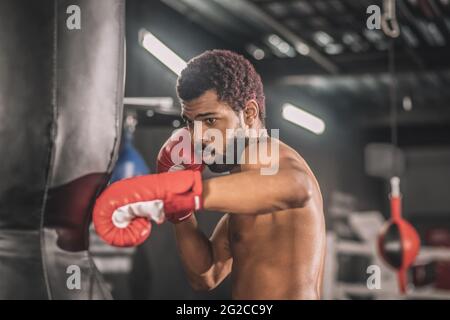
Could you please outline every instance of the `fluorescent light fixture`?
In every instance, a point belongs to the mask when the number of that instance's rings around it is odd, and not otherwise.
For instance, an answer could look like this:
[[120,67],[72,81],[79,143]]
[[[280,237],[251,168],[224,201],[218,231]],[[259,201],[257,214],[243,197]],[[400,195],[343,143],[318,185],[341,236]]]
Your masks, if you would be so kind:
[[252,55],[254,59],[259,60],[261,60],[265,58],[265,54],[264,50],[257,46],[253,44],[248,44],[246,47],[247,52]]
[[268,36],[268,40],[270,44],[271,44],[275,47],[279,46],[280,43],[282,43],[282,39],[278,36],[274,34],[272,34]]
[[325,52],[331,55],[334,55],[342,53],[343,49],[344,49],[342,45],[337,43],[331,43],[325,46]]
[[318,31],[313,34],[313,38],[316,43],[322,47],[334,42],[334,39],[327,33],[323,31]]
[[310,47],[307,44],[300,42],[296,44],[295,48],[299,54],[304,55],[304,56],[309,55],[310,51]]
[[403,105],[403,109],[406,111],[411,111],[412,109],[412,100],[410,96],[404,96],[403,99],[402,103]]
[[323,120],[295,106],[289,103],[287,103],[282,106],[282,115],[284,119],[304,128],[318,135],[323,133],[325,130],[325,124]]
[[139,39],[142,46],[150,53],[162,63],[179,76],[182,70],[186,67],[187,63],[151,33],[145,29],[141,29],[139,33]]
[[280,57],[295,57],[296,55],[294,48],[287,42],[285,41],[277,35],[275,34],[269,34],[266,39],[266,43],[273,49],[275,54]]
[[260,60],[264,59],[265,55],[265,52],[261,49],[257,48],[259,49],[257,49],[253,52],[253,56],[256,60]]

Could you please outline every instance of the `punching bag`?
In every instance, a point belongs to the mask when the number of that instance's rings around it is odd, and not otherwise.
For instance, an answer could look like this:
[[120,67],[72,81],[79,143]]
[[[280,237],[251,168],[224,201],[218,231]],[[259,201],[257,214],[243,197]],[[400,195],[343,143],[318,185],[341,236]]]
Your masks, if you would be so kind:
[[124,68],[124,17],[125,5],[123,0],[94,1],[90,0],[49,0],[31,1],[1,0],[0,5],[0,273],[0,299],[107,299],[111,297],[88,252],[91,212],[96,196],[104,187],[108,181],[117,156],[121,132]]
[[133,140],[135,129],[137,122],[136,118],[132,115],[128,115],[125,120],[124,128],[122,138],[122,142],[120,148],[119,156],[112,174],[110,183],[118,181],[122,179],[129,178],[136,176],[145,175],[151,173],[143,157],[133,145]]

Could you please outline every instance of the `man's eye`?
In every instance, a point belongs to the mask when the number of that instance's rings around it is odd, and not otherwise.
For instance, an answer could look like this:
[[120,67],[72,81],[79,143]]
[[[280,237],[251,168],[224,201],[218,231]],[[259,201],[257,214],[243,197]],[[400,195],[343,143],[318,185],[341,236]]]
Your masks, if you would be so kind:
[[208,125],[213,125],[216,121],[216,119],[214,118],[209,118],[204,121],[206,121]]

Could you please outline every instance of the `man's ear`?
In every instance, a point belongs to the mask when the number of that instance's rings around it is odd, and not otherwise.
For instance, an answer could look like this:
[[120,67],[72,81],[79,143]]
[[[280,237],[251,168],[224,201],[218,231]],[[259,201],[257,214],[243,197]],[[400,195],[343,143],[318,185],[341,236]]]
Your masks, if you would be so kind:
[[248,101],[247,102],[243,111],[243,113],[245,124],[251,127],[257,122],[259,115],[259,106],[256,100],[252,99]]

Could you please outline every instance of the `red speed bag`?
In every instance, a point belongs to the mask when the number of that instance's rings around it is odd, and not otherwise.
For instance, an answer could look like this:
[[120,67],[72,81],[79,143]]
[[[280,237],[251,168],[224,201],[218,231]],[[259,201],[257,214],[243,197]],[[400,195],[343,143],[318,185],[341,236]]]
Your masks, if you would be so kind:
[[401,196],[399,188],[400,179],[395,177],[391,179],[392,190],[390,196],[391,218],[385,223],[380,232],[378,239],[378,246],[379,254],[386,263],[397,271],[400,293],[406,293],[407,283],[407,271],[417,256],[420,248],[420,240],[416,230],[410,223],[402,218],[401,213]]

